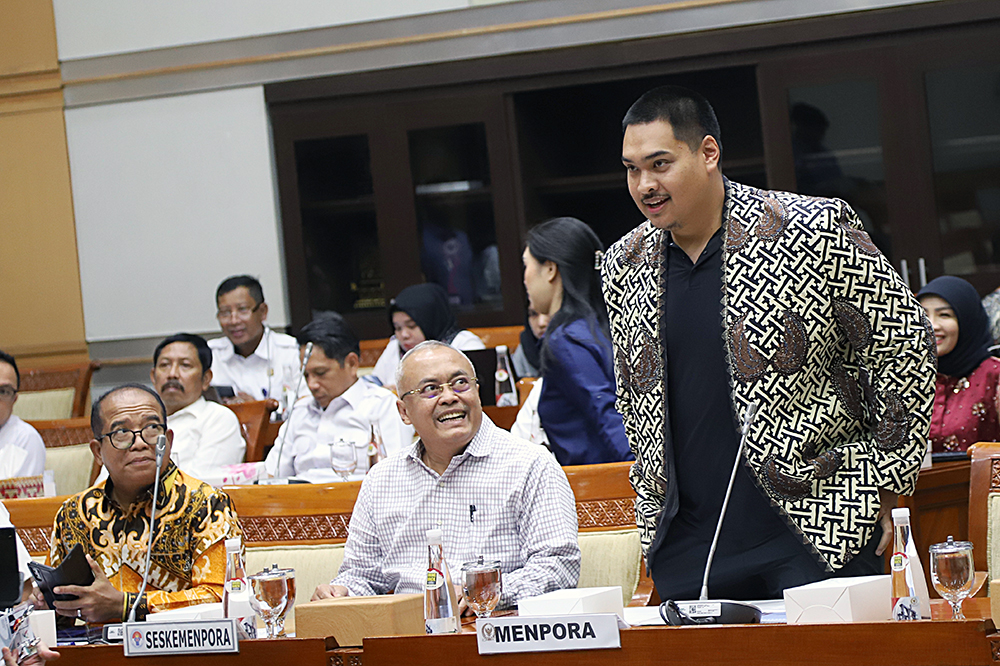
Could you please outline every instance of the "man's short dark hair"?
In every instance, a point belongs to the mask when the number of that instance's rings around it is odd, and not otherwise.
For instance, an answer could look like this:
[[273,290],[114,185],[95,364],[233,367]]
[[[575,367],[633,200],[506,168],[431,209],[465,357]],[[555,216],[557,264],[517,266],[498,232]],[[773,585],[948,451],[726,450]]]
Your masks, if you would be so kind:
[[697,150],[705,136],[712,136],[719,146],[721,152],[721,132],[716,115],[710,103],[701,95],[691,90],[678,86],[662,86],[650,90],[644,94],[630,107],[623,120],[622,127],[623,134],[630,125],[648,124],[657,121],[665,121],[670,124],[677,140],[685,142],[693,150]]
[[99,397],[92,405],[91,420],[91,427],[95,439],[99,439],[104,435],[103,431],[104,427],[102,411],[102,403],[111,396],[122,391],[131,390],[143,391],[154,397],[163,417],[163,424],[166,425],[167,411],[165,405],[159,395],[151,388],[142,384],[136,383],[127,383],[111,389]]
[[160,342],[154,350],[153,362],[154,368],[162,351],[166,346],[175,343],[180,342],[192,344],[195,348],[201,365],[203,376],[211,368],[212,360],[212,352],[205,339],[198,335],[186,333],[180,333],[169,337]]
[[219,286],[216,293],[216,303],[224,295],[240,287],[244,287],[248,289],[250,296],[254,299],[256,306],[264,302],[264,297],[261,283],[255,278],[249,275],[239,275],[226,278]]
[[296,338],[301,346],[310,342],[323,349],[326,357],[338,361],[342,366],[347,355],[352,352],[360,356],[360,348],[359,339],[347,322],[340,314],[333,312],[327,312],[319,314],[299,332]]
[[17,385],[16,384],[15,389],[20,390],[20,373],[14,357],[0,349],[0,362],[6,363],[13,367],[15,373]]

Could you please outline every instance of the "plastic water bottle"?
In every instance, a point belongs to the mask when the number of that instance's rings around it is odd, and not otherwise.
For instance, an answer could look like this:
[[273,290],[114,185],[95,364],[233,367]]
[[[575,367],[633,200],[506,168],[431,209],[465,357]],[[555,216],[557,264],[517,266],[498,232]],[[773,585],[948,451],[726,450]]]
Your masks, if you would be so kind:
[[241,635],[245,634],[247,638],[256,638],[256,617],[249,600],[251,592],[245,571],[242,553],[242,537],[236,537],[225,540],[226,552],[226,572],[223,596],[223,613],[225,618],[233,618],[237,620],[238,631]]
[[442,530],[432,529],[426,532],[428,547],[428,564],[424,595],[425,630],[427,634],[457,633],[459,628],[457,613],[458,606],[455,591],[447,564],[443,553]]
[[893,550],[891,559],[892,619],[900,621],[915,620],[931,616],[926,582],[913,539],[910,524],[909,508],[894,508],[892,512],[894,534],[893,541]]
[[509,406],[517,406],[519,403],[517,393],[513,383],[513,378],[511,372],[511,363],[506,344],[496,346],[497,364],[495,375],[495,384],[496,406],[500,407]]

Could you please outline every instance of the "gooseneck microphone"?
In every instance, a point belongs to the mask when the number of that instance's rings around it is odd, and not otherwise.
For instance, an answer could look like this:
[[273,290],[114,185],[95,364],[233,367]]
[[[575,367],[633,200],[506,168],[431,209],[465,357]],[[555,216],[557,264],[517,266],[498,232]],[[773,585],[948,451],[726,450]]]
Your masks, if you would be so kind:
[[313,342],[308,342],[305,346],[302,362],[301,362],[295,391],[293,395],[293,402],[289,410],[281,440],[278,446],[278,453],[275,470],[276,475],[280,473],[280,465],[283,449],[288,433],[299,393],[304,376],[305,368],[312,354],[314,345]]
[[160,473],[161,468],[167,445],[167,439],[165,434],[160,434],[157,439],[155,446],[155,463],[156,467],[154,479],[152,505],[150,520],[150,526],[145,565],[141,585],[128,616],[128,622],[134,622],[137,607],[146,589],[151,565],[151,555],[155,531],[155,521],[157,508]]
[[668,600],[661,604],[660,615],[670,625],[695,624],[748,624],[760,622],[761,610],[754,605],[736,601],[708,599],[708,580],[718,541],[730,498],[752,423],[757,411],[757,403],[750,403],[745,413],[740,441],[724,499],[704,570],[702,585],[698,601],[686,601],[676,602]]

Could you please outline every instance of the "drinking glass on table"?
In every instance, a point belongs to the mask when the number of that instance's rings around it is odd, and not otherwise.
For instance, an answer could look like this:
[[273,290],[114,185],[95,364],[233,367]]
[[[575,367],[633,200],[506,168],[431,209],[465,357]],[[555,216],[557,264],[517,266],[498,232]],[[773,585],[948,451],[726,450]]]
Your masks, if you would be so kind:
[[501,593],[501,563],[497,561],[485,561],[481,555],[477,561],[464,563],[462,567],[462,582],[464,596],[467,604],[476,614],[479,619],[489,617],[500,601]]
[[265,570],[259,573],[249,576],[251,587],[250,603],[255,612],[261,617],[265,624],[267,637],[272,639],[277,637],[277,622],[286,607],[288,599],[288,588],[287,581],[280,571]]
[[281,569],[275,564],[269,571],[278,574],[285,578],[287,589],[287,602],[285,607],[276,619],[277,637],[282,638],[287,637],[285,630],[285,623],[294,606],[296,598],[296,585],[295,570],[291,568]]
[[332,470],[339,475],[343,481],[347,481],[351,473],[354,472],[357,466],[357,460],[355,448],[351,443],[339,438],[336,442],[330,444],[330,457]]
[[963,600],[970,595],[974,579],[973,544],[966,541],[954,541],[950,535],[946,542],[930,545],[930,568],[933,585],[940,595],[950,603],[953,611],[953,619],[958,620],[966,619],[961,609]]

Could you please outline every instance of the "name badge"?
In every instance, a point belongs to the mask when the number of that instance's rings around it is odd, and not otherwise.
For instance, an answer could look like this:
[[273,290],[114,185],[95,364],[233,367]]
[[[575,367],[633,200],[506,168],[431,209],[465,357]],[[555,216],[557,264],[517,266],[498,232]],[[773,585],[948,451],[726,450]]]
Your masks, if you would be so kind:
[[620,648],[620,636],[617,615],[613,613],[575,615],[478,618],[476,622],[477,641],[479,654]]
[[239,653],[236,624],[234,617],[225,619],[209,619],[172,622],[135,622],[122,624],[124,636],[124,652],[126,657],[157,655],[233,653]]

